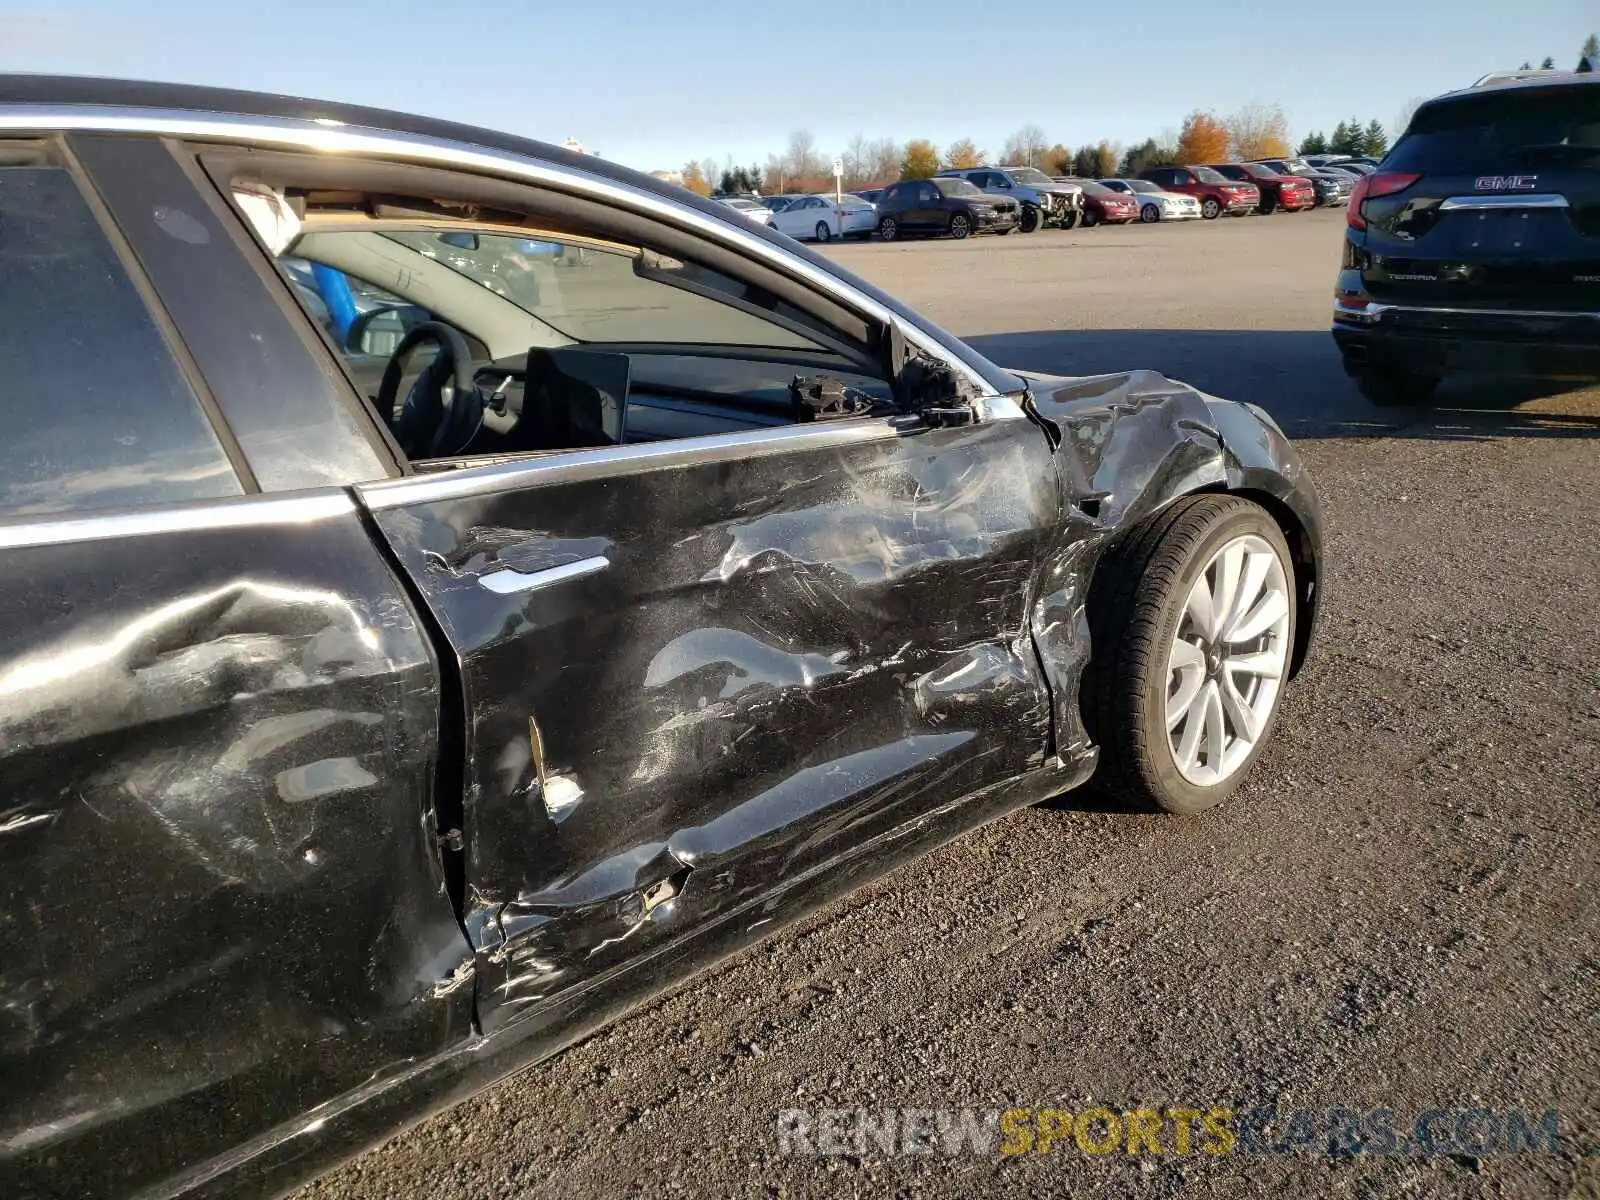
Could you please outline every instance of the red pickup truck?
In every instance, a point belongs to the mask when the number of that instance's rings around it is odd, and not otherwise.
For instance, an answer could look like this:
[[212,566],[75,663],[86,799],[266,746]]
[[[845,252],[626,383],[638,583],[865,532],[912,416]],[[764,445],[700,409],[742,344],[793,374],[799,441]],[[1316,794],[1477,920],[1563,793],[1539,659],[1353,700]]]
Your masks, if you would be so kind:
[[1260,190],[1252,183],[1238,183],[1205,166],[1164,166],[1147,168],[1138,176],[1156,184],[1165,190],[1193,196],[1200,201],[1202,217],[1210,221],[1225,213],[1242,216],[1255,210],[1260,202]]
[[1261,192],[1257,211],[1266,215],[1280,208],[1289,211],[1302,211],[1315,205],[1315,189],[1311,181],[1297,176],[1284,175],[1258,163],[1211,164],[1211,169],[1234,181],[1254,184]]

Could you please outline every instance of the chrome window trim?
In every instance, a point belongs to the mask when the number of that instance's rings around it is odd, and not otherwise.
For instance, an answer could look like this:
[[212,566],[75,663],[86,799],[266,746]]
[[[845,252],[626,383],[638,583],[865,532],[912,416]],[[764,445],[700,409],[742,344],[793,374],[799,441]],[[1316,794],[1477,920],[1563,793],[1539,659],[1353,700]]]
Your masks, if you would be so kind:
[[377,512],[403,507],[489,495],[513,489],[525,489],[770,455],[795,450],[852,446],[893,439],[902,433],[894,418],[861,418],[836,422],[799,424],[742,432],[558,453],[528,459],[423,474],[359,485],[355,489],[368,509]]
[[[65,106],[17,104],[0,106],[0,134],[117,133],[258,143],[332,154],[365,155],[457,168],[565,190],[613,204],[679,226],[732,247],[799,278],[843,304],[882,323],[896,325],[908,342],[954,367],[987,398],[998,394],[979,372],[897,314],[823,270],[770,244],[732,223],[697,212],[634,187],[512,153],[451,140],[348,124],[327,118],[309,120],[122,106]],[[990,415],[1010,419],[1012,414],[1003,407]]]
[[18,518],[0,524],[0,550],[184,532],[201,532],[271,525],[298,525],[356,513],[357,509],[352,497],[342,489],[322,489],[300,493],[260,494],[224,500],[196,502],[97,515]]
[[1486,211],[1508,209],[1566,209],[1571,206],[1565,196],[1558,194],[1509,193],[1501,194],[1447,197],[1438,205],[1439,211]]

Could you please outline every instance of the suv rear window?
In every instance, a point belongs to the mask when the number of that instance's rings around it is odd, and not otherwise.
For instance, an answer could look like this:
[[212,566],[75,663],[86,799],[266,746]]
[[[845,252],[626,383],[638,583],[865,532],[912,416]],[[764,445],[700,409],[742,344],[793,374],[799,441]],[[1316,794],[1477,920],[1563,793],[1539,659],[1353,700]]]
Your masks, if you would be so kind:
[[51,162],[43,147],[33,152],[0,145],[0,225],[0,297],[5,297],[6,320],[0,338],[7,434],[0,442],[0,516],[20,516],[235,496],[243,490],[205,413],[110,242],[67,169]]
[[1498,170],[1510,167],[1564,163],[1600,164],[1600,84],[1568,85],[1559,87],[1486,89],[1483,93],[1425,106],[1417,112],[1405,135],[1385,160],[1385,170],[1420,172],[1460,172]]

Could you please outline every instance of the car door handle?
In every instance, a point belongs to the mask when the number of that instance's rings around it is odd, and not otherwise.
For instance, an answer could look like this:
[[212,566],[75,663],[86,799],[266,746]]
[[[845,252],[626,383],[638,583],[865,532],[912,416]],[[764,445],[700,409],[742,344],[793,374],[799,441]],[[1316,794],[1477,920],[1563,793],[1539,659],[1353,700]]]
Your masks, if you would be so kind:
[[478,582],[480,586],[496,594],[505,595],[529,592],[596,573],[610,567],[609,559],[604,556],[593,556],[556,566],[528,572],[505,568],[480,576]]

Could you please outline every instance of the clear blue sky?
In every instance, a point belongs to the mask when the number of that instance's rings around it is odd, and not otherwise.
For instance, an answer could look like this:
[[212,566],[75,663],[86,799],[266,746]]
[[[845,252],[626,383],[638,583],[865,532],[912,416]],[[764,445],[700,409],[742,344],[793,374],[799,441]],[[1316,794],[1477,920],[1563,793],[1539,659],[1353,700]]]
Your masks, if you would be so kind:
[[[1196,106],[1224,114],[1251,101],[1282,104],[1295,138],[1352,114],[1390,124],[1406,101],[1468,84],[1481,73],[1551,56],[1570,67],[1586,34],[1600,30],[1600,7],[1591,0],[1412,0],[1357,4],[1342,0],[1161,0],[980,6],[951,0],[737,0],[450,0],[25,0],[16,6],[0,0],[0,69],[124,76],[234,86],[393,107],[558,141],[571,136],[611,159],[639,168],[678,167],[691,157],[758,161],[783,150],[790,129],[807,127],[824,153],[838,151],[852,135],[931,138],[941,148],[967,135],[995,154],[1009,133],[1029,121],[1072,148],[1102,138],[1129,144],[1176,126]],[[982,9],[1007,16],[980,22]]]

